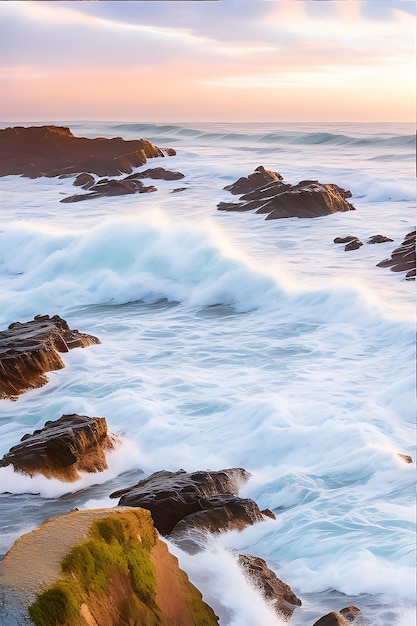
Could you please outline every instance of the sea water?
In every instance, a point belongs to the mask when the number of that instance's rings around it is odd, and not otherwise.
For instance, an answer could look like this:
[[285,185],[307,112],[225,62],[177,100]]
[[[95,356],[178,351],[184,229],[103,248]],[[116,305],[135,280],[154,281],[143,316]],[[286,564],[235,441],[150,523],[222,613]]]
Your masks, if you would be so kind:
[[[73,179],[30,179],[12,176],[0,179],[2,214],[0,230],[0,329],[38,314],[61,315],[71,327],[98,336],[102,344],[64,354],[65,369],[48,374],[48,385],[21,395],[17,401],[0,400],[0,456],[28,433],[67,412],[106,417],[110,431],[121,437],[122,445],[108,456],[109,469],[72,484],[14,474],[9,466],[0,470],[0,553],[4,554],[18,537],[51,516],[73,509],[116,505],[107,495],[157,470],[245,468],[253,475],[240,494],[275,512],[276,518],[236,532],[208,538],[204,552],[192,557],[170,543],[181,564],[218,614],[222,626],[270,626],[281,623],[242,574],[235,559],[238,552],[260,555],[302,600],[290,623],[308,626],[325,613],[355,603],[372,626],[415,626],[415,464],[406,464],[398,453],[415,456],[414,283],[376,263],[388,257],[414,226],[415,194],[414,167],[415,149],[414,129],[408,124],[138,124],[64,121],[76,136],[146,138],[160,147],[175,147],[176,157],[151,159],[144,168],[161,166],[185,173],[181,181],[155,181],[156,193],[95,199],[64,205],[58,200],[81,191],[72,186]],[[261,165],[279,173],[291,184],[309,178],[351,189],[356,210],[313,219],[265,220],[263,214],[218,212],[217,202],[237,199],[222,188]],[[357,235],[365,245],[348,253],[332,239],[347,235]],[[371,245],[365,242],[374,234],[388,235],[394,242]]]

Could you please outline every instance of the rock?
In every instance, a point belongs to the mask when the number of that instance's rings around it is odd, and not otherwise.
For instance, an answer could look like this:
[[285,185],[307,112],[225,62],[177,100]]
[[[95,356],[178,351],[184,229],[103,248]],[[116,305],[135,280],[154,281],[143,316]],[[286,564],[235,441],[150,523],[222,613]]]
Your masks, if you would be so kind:
[[378,234],[371,237],[367,240],[368,245],[369,244],[375,244],[388,242],[392,242],[394,240],[386,236]]
[[123,180],[149,178],[159,180],[178,180],[184,178],[184,174],[180,172],[176,171],[166,170],[165,168],[160,167],[156,168],[151,168],[144,171],[139,172],[131,174]]
[[84,173],[79,174],[75,179],[73,183],[74,186],[80,186],[84,189],[88,189],[94,185],[95,181],[94,177],[90,174],[84,172]]
[[297,606],[301,606],[302,602],[294,593],[291,588],[277,577],[275,573],[268,566],[265,560],[257,556],[249,555],[239,554],[238,560],[240,565],[243,569],[249,578],[261,592],[267,603],[272,605],[277,614],[282,618],[289,620]]
[[354,606],[350,606],[342,609],[338,612],[332,612],[324,616],[315,622],[313,626],[347,626],[353,622],[361,619],[360,609]]
[[162,535],[171,535],[174,531],[176,537],[188,530],[204,529],[211,532],[217,532],[231,527],[240,529],[265,518],[253,500],[238,498],[239,487],[251,476],[244,469],[235,468],[218,471],[204,471],[188,473],[184,470],[173,472],[163,470],[155,473],[131,487],[113,493],[109,497],[114,498],[120,497],[119,506],[138,506],[150,510],[156,527]]
[[241,177],[234,183],[223,188],[233,194],[238,195],[243,194],[254,190],[272,181],[279,181],[284,178],[279,174],[266,169],[262,166],[258,166],[254,172],[246,177]]
[[341,237],[337,237],[334,239],[334,243],[339,244],[344,244],[349,243],[353,241],[358,240],[358,237],[356,236],[347,235],[349,236]]
[[405,237],[401,245],[392,252],[390,258],[384,260],[377,264],[378,267],[390,267],[393,272],[406,272],[406,280],[414,280],[416,271],[416,230],[415,230],[408,233]]
[[364,245],[363,244],[359,239],[355,239],[346,244],[344,250],[347,251],[354,250],[359,248]]
[[70,329],[66,321],[58,316],[38,315],[33,320],[24,323],[16,322],[11,324],[8,329],[0,332],[0,369],[2,374],[0,378],[0,399],[8,398],[15,400],[17,396],[27,390],[43,386],[48,380],[44,373],[54,370],[63,369],[65,365],[58,353],[68,352],[71,348],[83,347],[101,343],[96,337]]
[[13,175],[20,175],[36,178],[42,176],[52,177],[61,175],[87,172],[101,176],[114,176],[123,173],[131,173],[133,168],[145,165],[147,158],[160,157],[173,154],[171,150],[163,151],[145,139],[125,140],[120,137],[110,139],[104,138],[92,139],[74,136],[68,127],[56,126],[35,126],[27,127],[17,126],[0,130],[0,176]]
[[91,473],[104,471],[107,467],[105,452],[113,449],[116,439],[108,434],[106,419],[101,417],[91,417],[71,414],[63,415],[60,419],[53,421],[47,421],[42,429],[35,430],[33,434],[27,434],[22,437],[20,443],[10,449],[0,462],[0,467],[13,465],[14,470],[32,477],[37,474],[41,474],[49,478],[56,478],[63,481],[72,482],[80,478],[79,471]]
[[408,464],[412,464],[413,462],[413,458],[409,455],[401,453],[398,453],[398,456],[404,461]]
[[94,186],[90,187],[90,193],[84,194],[78,194],[64,198],[59,202],[64,203],[70,203],[77,202],[94,198],[125,195],[127,194],[142,193],[148,193],[157,191],[157,188],[153,186],[146,187],[140,180],[126,180],[128,179],[117,180],[113,179],[109,180],[105,179],[105,180],[97,182]]
[[334,212],[355,210],[353,206],[344,199],[351,193],[333,184],[323,184],[316,181],[305,180],[296,185],[286,184],[280,179],[274,180],[243,195],[238,203],[221,202],[217,206],[218,210],[235,211],[246,211],[253,210],[261,214],[267,214],[266,220],[294,217],[312,218],[327,215]]
[[187,188],[185,187],[179,187],[181,188],[177,188],[173,189],[171,193],[176,193],[181,192],[187,190]]
[[18,539],[0,564],[0,584],[2,591],[2,602],[0,606],[0,623],[8,609],[20,615],[15,624],[61,624],[85,626],[109,626],[113,624],[130,624],[198,626],[218,626],[218,619],[213,610],[203,601],[201,593],[189,580],[185,572],[179,568],[178,561],[169,551],[167,545],[159,539],[148,510],[120,508],[113,509],[80,510],[55,517]]

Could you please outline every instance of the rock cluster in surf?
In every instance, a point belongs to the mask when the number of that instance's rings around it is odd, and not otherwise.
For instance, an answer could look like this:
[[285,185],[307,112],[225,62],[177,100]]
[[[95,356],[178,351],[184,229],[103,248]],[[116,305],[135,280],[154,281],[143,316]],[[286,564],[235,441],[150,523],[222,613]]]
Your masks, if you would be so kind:
[[31,476],[41,474],[49,478],[54,478],[64,481],[71,482],[80,479],[79,472],[100,472],[108,468],[105,453],[113,448],[116,442],[116,438],[108,433],[106,418],[100,417],[91,417],[74,414],[70,414],[53,421],[47,421],[42,429],[36,430],[31,434],[24,435],[19,444],[13,446],[10,450],[0,461],[0,467],[12,465],[15,471]]
[[242,178],[224,189],[235,193],[243,193],[238,202],[220,202],[217,206],[218,210],[243,212],[254,210],[259,214],[266,214],[266,220],[295,217],[300,218],[312,218],[328,215],[332,213],[350,211],[356,209],[345,199],[352,196],[350,192],[334,184],[324,184],[314,180],[304,180],[295,185],[284,183],[281,175],[259,166],[255,171],[246,178]]
[[81,187],[89,192],[84,194],[76,194],[65,198],[60,201],[63,203],[70,203],[107,196],[115,196],[139,193],[147,193],[157,191],[156,187],[152,185],[146,186],[142,183],[141,179],[146,178],[157,180],[178,180],[184,178],[184,174],[159,167],[157,168],[151,168],[144,171],[131,174],[121,179],[112,179],[104,178],[96,182],[93,176],[87,173],[82,173],[77,176],[73,184]]
[[377,264],[380,267],[390,267],[391,271],[396,272],[406,272],[405,276],[406,280],[415,280],[416,272],[416,230],[413,230],[406,235],[401,245],[392,252],[390,258],[384,260]]
[[69,328],[67,322],[58,316],[38,315],[32,320],[24,323],[16,322],[9,325],[8,329],[0,332],[0,399],[13,399],[26,390],[40,387],[47,383],[46,372],[61,369],[65,367],[59,353],[64,353],[76,347],[85,347],[100,343],[98,338]]

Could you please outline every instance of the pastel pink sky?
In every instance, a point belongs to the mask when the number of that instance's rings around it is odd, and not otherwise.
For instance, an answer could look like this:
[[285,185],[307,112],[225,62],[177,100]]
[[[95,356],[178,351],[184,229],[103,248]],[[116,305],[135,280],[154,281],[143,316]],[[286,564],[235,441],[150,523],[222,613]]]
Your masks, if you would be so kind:
[[0,121],[107,120],[169,122],[220,121],[330,121],[415,121],[415,0],[231,0],[54,2],[30,1],[0,2]]

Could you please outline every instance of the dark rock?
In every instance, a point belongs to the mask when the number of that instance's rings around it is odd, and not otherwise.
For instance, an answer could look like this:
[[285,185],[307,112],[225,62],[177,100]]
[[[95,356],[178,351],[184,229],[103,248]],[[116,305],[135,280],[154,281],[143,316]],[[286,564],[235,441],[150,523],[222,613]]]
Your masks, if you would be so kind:
[[337,237],[334,239],[334,243],[339,244],[345,244],[359,239],[358,238],[357,236],[352,236],[348,235],[350,236],[341,237]]
[[95,181],[94,177],[90,174],[84,172],[84,173],[79,174],[75,179],[73,183],[74,186],[80,186],[84,189],[86,190],[93,186],[95,182]]
[[184,191],[188,188],[185,187],[180,187],[182,188],[177,188],[173,189],[171,193],[176,193]]
[[0,130],[0,176],[13,175],[22,175],[34,178],[45,176],[51,177],[82,172],[89,172],[101,176],[111,176],[132,172],[133,168],[141,166],[147,162],[147,158],[160,157],[171,154],[170,150],[163,151],[145,139],[125,140],[120,137],[110,139],[104,138],[91,139],[82,137],[75,137],[68,127],[52,126],[23,127],[17,126]]
[[240,554],[239,557],[239,563],[247,575],[260,591],[267,602],[272,605],[277,614],[282,618],[288,620],[292,615],[296,607],[302,604],[301,600],[297,597],[289,586],[279,579],[273,571],[268,566],[265,560],[257,556]]
[[283,178],[280,174],[267,170],[262,166],[258,166],[254,172],[246,177],[241,177],[234,183],[223,188],[235,195],[238,195],[253,191],[271,181],[281,181]]
[[413,462],[413,458],[409,455],[407,455],[402,453],[398,453],[398,456],[408,464],[412,464]]
[[176,472],[160,471],[153,474],[132,487],[115,492],[109,497],[114,498],[120,497],[119,505],[124,506],[142,507],[150,510],[156,527],[164,535],[169,535],[175,530],[176,535],[190,529],[204,529],[213,532],[232,527],[241,529],[265,518],[255,503],[251,500],[238,498],[239,486],[246,481],[250,475],[242,468],[233,468],[219,471],[205,471],[189,473],[182,470]]
[[316,181],[306,180],[294,185],[284,183],[275,174],[277,178],[258,188],[250,190],[241,197],[239,202],[235,203],[220,202],[217,206],[218,210],[235,211],[246,211],[253,210],[261,214],[267,214],[266,220],[294,217],[312,218],[327,215],[333,212],[354,210],[353,206],[344,199],[350,192],[332,184],[323,184]]
[[14,470],[30,476],[42,474],[48,478],[57,478],[64,481],[74,481],[80,478],[79,472],[99,472],[108,468],[104,452],[113,449],[115,440],[108,435],[106,418],[83,416],[73,414],[65,415],[55,421],[47,421],[42,429],[35,430],[33,434],[27,434],[22,437],[20,443],[10,449],[0,462],[0,468],[12,464]]
[[368,245],[369,244],[375,244],[388,242],[392,242],[394,240],[386,236],[378,234],[371,237],[367,240]]
[[176,154],[176,153],[175,149],[171,148],[162,148],[161,151],[167,156],[175,156]]
[[64,198],[59,202],[64,203],[70,203],[77,202],[94,198],[116,196],[139,193],[148,193],[157,191],[157,188],[152,185],[147,187],[139,180],[128,180],[124,179],[120,180],[110,179],[112,180],[106,180],[98,181],[95,185],[90,188],[90,193],[84,194],[78,194]]
[[390,267],[393,272],[406,272],[406,280],[415,280],[416,260],[416,230],[415,230],[408,233],[405,237],[401,245],[392,252],[390,258],[384,260],[377,264],[378,267]]
[[52,317],[38,315],[31,321],[24,323],[16,322],[10,325],[8,329],[0,332],[0,368],[1,372],[0,383],[0,399],[8,398],[13,399],[26,390],[40,387],[47,383],[46,372],[66,367],[58,353],[66,352],[70,349],[78,347],[84,347],[101,343],[96,337],[70,329],[66,321],[56,315]]
[[346,251],[354,250],[359,248],[364,245],[363,244],[359,239],[355,239],[346,244],[346,245],[344,249]]
[[159,180],[178,180],[184,178],[184,174],[180,172],[176,171],[167,170],[161,167],[151,168],[144,171],[131,174],[122,180],[149,178]]
[[361,614],[360,609],[354,606],[349,606],[351,607],[346,607],[340,610],[340,612],[332,612],[324,616],[315,622],[313,626],[350,626],[348,625],[355,621],[361,622]]

